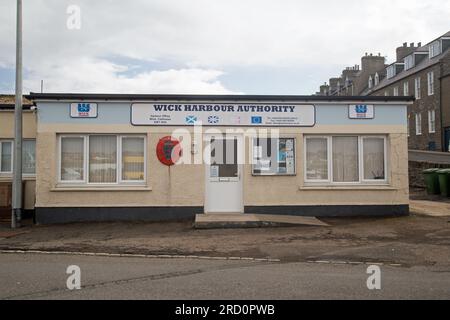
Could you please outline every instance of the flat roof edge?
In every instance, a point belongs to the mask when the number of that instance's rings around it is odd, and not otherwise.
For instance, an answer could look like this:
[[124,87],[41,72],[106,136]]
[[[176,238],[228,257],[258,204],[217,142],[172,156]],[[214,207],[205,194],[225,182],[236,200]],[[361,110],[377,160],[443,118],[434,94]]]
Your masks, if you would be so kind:
[[325,102],[341,101],[356,102],[364,101],[371,102],[411,102],[415,100],[415,97],[384,96],[342,96],[288,95],[211,95],[181,94],[107,94],[85,93],[31,93],[25,97],[31,100],[103,100],[107,101],[128,100],[180,100],[193,101],[224,100],[247,101],[251,100],[268,101],[287,101],[318,102],[316,101]]

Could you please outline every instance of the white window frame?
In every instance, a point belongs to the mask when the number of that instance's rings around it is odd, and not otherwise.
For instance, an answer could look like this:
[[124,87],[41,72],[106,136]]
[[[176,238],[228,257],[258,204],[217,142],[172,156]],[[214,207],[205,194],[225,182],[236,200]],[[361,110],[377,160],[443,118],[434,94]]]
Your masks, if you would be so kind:
[[[330,183],[331,177],[331,169],[332,171],[331,164],[332,164],[330,160],[331,156],[331,136],[309,135],[304,137],[304,158],[303,165],[304,179],[305,183],[310,184],[322,184],[326,183],[326,184]],[[328,179],[324,180],[320,180],[316,179],[308,180],[307,173],[307,140],[310,139],[326,139],[327,141],[327,163]]]
[[377,72],[375,75],[375,85],[376,87],[379,83],[379,75]]
[[421,99],[421,79],[422,78],[418,77],[416,78],[415,79],[415,97],[417,100]]
[[405,70],[405,71],[413,68],[414,66],[414,55],[412,54],[413,55],[408,55],[408,56],[404,58]]
[[[36,139],[23,139],[23,141],[34,141],[35,143],[35,172],[33,173],[23,173],[23,176],[28,177],[35,177],[36,175],[37,156],[37,143]],[[14,143],[13,144],[14,146]]]
[[[429,133],[436,133],[436,123],[435,110],[428,110],[428,125]],[[433,121],[431,121],[431,118],[433,118]]]
[[393,91],[393,95],[395,96],[399,96],[399,87],[397,86],[398,87],[394,87]]
[[[387,148],[387,140],[386,136],[360,136],[360,159],[361,157],[360,165],[360,180],[364,183],[370,184],[372,183],[383,184],[387,184],[388,182],[388,173]],[[366,139],[381,139],[383,140],[384,152],[384,178],[383,180],[371,179],[364,179],[364,167],[363,169],[364,161],[364,140]]]
[[403,86],[404,96],[409,96],[410,92],[409,91],[409,82],[407,81],[405,82],[404,82]]
[[[121,135],[119,136],[120,142],[120,149],[119,146],[120,151],[119,155],[121,159],[118,159],[118,165],[120,166],[120,170],[117,170],[120,179],[118,180],[120,185],[121,184],[130,184],[134,185],[139,184],[144,184],[146,183],[147,171],[147,141],[145,136],[139,135],[130,135],[126,134],[128,135]],[[122,155],[122,149],[123,139],[125,138],[138,138],[143,139],[144,149],[144,179],[142,180],[126,180],[122,179],[123,174],[122,173],[123,168]]]
[[431,71],[427,73],[427,77],[428,91],[428,96],[430,96],[434,95],[434,71]]
[[[139,186],[146,185],[147,181],[147,136],[142,134],[121,134],[99,133],[97,134],[62,134],[58,136],[58,168],[57,181],[59,185],[79,186],[83,187],[108,186]],[[96,183],[89,182],[89,141],[91,136],[116,136],[116,157],[117,161],[116,178],[116,182]],[[138,137],[144,139],[144,180],[139,181],[129,180],[122,180],[122,137]],[[61,180],[61,156],[62,138],[83,138],[83,168],[84,172],[83,176],[83,180]]]
[[[87,162],[86,155],[88,151],[87,144],[87,135],[77,135],[73,134],[71,135],[59,135],[58,138],[58,169],[57,167],[58,173],[58,184],[78,184],[82,185],[86,184],[87,180]],[[62,139],[64,138],[82,138],[83,140],[83,180],[62,180],[61,177],[62,159],[61,155],[62,149]]]
[[441,54],[442,46],[441,42],[442,41],[438,40],[429,45],[429,59],[431,59]]
[[[382,185],[384,186],[389,184],[389,177],[388,148],[388,140],[386,135],[355,135],[349,134],[347,135],[343,134],[341,135],[332,135],[328,136],[318,135],[304,135],[304,154],[303,158],[304,182],[306,186],[337,186],[335,187],[344,186],[353,186]],[[358,181],[352,182],[337,182],[333,181],[333,169],[332,146],[332,139],[335,137],[358,137],[358,173],[359,177]],[[307,160],[306,156],[307,154],[307,138],[320,138],[327,139],[327,150],[328,172],[328,180],[307,180]],[[363,144],[364,140],[369,138],[374,138],[383,139],[384,147],[384,173],[385,177],[384,180],[380,180],[364,179],[364,171]]]
[[387,67],[386,72],[388,80],[389,79],[394,78],[396,74],[395,70],[396,66],[394,65],[390,65],[392,66]]
[[411,116],[409,113],[407,116],[407,136],[410,137],[410,131],[411,129],[410,124]]
[[421,113],[416,113],[415,116],[415,122],[416,136],[418,136],[422,135],[422,117]]
[[[9,139],[1,139],[0,142],[0,175],[10,175],[13,173],[14,155],[14,141]],[[2,147],[3,143],[11,143],[11,161],[10,168],[11,166],[11,171],[2,171],[1,165]]]
[[[9,176],[13,174],[14,166],[14,152],[15,144],[13,139],[0,139],[0,175],[3,176]],[[2,171],[1,165],[2,145],[2,144],[6,142],[7,143],[11,143],[11,171]],[[33,173],[23,173],[22,176],[25,177],[31,178],[36,177],[36,171]],[[34,141],[36,146],[36,139],[23,139],[23,141]],[[37,151],[35,147],[35,160]]]

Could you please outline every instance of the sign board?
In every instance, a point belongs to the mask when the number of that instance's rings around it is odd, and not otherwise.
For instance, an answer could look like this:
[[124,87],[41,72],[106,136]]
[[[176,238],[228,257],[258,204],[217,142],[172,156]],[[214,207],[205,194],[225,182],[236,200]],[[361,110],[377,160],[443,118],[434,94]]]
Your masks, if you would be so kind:
[[97,105],[96,103],[86,103],[82,102],[84,103],[72,103],[70,106],[70,116],[73,118],[96,118],[98,114]]
[[310,127],[315,125],[315,105],[283,104],[215,104],[211,103],[197,104],[148,103],[136,103],[131,105],[131,123],[137,126],[141,125],[146,126],[191,126],[200,123],[205,126],[233,126],[278,127]]
[[375,114],[374,113],[374,106],[372,105],[359,104],[357,105],[350,105],[349,108],[349,118],[352,119],[374,119]]

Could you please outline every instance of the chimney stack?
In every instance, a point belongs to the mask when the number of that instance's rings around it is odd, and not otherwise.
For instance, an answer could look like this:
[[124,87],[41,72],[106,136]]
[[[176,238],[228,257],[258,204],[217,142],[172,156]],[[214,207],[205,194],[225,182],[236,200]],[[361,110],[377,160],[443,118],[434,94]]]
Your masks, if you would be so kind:
[[396,51],[396,61],[401,61],[407,56],[414,52],[418,47],[415,47],[415,44],[411,42],[409,48],[406,42],[402,44],[404,45],[402,46],[397,48]]

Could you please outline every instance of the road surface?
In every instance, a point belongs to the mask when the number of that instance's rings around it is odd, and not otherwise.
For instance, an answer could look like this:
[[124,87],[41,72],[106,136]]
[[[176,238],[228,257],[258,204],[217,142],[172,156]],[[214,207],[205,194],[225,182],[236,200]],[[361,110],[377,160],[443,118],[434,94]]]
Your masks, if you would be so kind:
[[[410,268],[381,266],[381,290],[368,290],[367,285],[367,265],[318,264],[314,263],[277,263],[245,261],[190,259],[172,259],[105,257],[45,254],[20,254],[2,253],[0,257],[0,299],[233,299],[426,299],[450,299],[450,268],[416,267]],[[67,277],[66,270],[69,265],[78,265],[81,270],[81,289],[71,291],[66,288]]]

